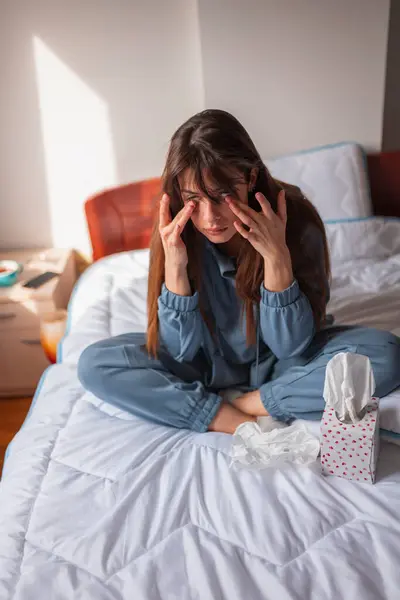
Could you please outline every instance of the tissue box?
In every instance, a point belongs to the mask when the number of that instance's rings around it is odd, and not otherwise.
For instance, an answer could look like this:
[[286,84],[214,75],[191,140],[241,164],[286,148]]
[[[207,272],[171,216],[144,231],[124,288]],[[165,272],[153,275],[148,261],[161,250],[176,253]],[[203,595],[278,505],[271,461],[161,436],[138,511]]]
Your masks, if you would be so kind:
[[363,419],[355,424],[343,423],[337,419],[334,409],[327,406],[324,411],[321,424],[321,462],[323,475],[334,475],[351,480],[367,483],[374,483],[375,479],[376,466],[379,450],[379,398],[372,398],[371,402],[367,407]]

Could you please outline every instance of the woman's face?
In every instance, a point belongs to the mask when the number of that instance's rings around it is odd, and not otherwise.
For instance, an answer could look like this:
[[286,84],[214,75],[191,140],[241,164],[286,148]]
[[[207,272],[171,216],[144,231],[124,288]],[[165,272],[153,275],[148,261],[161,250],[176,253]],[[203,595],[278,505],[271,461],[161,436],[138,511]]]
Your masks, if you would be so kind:
[[[223,199],[227,191],[213,187],[206,173],[203,174],[205,184],[212,192],[214,196],[220,196],[222,200],[220,204],[216,204],[206,197],[202,191],[198,189],[194,182],[193,174],[188,168],[179,178],[180,189],[184,205],[191,201],[195,202],[195,207],[191,219],[196,229],[213,243],[220,244],[228,242],[237,232],[233,224],[237,218],[230,209],[228,205]],[[246,182],[243,176],[236,174],[236,196],[238,200],[246,204],[248,203],[248,192],[254,185],[256,177],[256,169],[253,169],[250,178],[250,182]]]

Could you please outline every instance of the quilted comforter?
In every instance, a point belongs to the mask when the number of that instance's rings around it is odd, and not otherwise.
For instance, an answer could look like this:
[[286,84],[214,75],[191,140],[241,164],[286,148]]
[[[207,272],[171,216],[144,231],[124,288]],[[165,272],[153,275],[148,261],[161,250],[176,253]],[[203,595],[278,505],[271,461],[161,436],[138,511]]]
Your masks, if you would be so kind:
[[[120,600],[124,599],[251,600],[398,599],[400,587],[400,448],[383,441],[376,485],[359,484],[333,477],[322,478],[318,461],[310,468],[267,469],[259,472],[233,469],[230,465],[230,435],[212,433],[200,434],[150,424],[109,406],[83,390],[75,374],[80,351],[95,340],[129,331],[144,330],[148,251],[120,254],[94,264],[81,279],[70,305],[68,333],[59,349],[59,362],[44,374],[26,422],[10,446],[0,489],[0,600]],[[400,255],[396,258],[360,258],[358,263],[342,264],[335,277],[331,310],[345,323],[347,306],[364,323],[397,329],[400,292]],[[381,274],[380,302],[376,307],[365,282],[372,268]],[[387,402],[393,406],[400,397],[396,391]],[[353,310],[357,297],[366,310]]]

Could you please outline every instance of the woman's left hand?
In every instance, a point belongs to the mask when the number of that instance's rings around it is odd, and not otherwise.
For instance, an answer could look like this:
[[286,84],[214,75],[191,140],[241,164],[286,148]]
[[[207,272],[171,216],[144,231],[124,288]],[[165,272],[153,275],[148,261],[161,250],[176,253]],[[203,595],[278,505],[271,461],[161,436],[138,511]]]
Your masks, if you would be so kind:
[[[271,291],[281,291],[290,286],[293,281],[292,263],[289,250],[286,244],[286,228],[287,218],[285,193],[282,189],[278,196],[277,213],[274,212],[270,204],[262,193],[258,192],[255,196],[263,211],[257,212],[247,205],[227,195],[226,200],[231,210],[238,218],[234,225],[239,234],[247,240],[260,253],[264,260],[264,286]],[[244,226],[245,224],[249,229],[248,231]]]

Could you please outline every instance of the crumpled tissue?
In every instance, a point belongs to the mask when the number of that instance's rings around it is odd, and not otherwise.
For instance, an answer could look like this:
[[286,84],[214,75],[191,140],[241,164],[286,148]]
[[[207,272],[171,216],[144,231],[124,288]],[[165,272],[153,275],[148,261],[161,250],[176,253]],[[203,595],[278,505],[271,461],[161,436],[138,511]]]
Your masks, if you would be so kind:
[[297,421],[288,426],[269,417],[260,417],[257,422],[246,422],[240,425],[236,430],[233,437],[231,455],[231,465],[237,467],[247,467],[253,469],[261,469],[273,467],[280,467],[289,463],[299,466],[305,466],[315,461],[319,455],[320,446],[319,439],[309,433],[304,423]]
[[379,450],[379,399],[373,396],[375,389],[375,381],[369,358],[365,356],[353,353],[338,353],[327,363],[324,390],[324,396],[326,404],[321,423],[321,462],[322,472],[326,475],[333,475],[348,479],[365,483],[371,483],[375,482],[376,467]]

